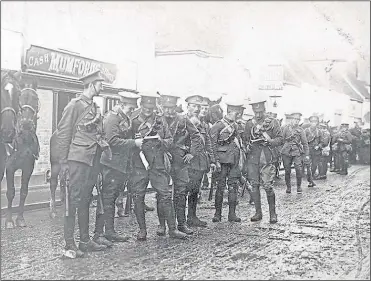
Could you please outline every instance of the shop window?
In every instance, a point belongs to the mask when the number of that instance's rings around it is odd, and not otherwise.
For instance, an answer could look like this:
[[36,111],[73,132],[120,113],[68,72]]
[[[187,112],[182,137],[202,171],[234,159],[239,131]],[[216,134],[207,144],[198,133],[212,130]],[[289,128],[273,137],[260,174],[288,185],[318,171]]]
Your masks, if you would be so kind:
[[106,97],[105,100],[106,100],[105,103],[105,108],[104,113],[108,111],[112,110],[115,105],[118,104],[119,100],[118,98],[108,97]]

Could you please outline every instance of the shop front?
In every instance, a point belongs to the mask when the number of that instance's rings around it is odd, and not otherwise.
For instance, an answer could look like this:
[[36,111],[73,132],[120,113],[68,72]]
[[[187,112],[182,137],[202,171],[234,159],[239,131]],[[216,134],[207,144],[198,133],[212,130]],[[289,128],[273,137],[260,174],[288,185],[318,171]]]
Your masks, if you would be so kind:
[[[35,45],[31,45],[24,53],[22,60],[22,76],[26,87],[36,83],[38,96],[40,101],[40,109],[38,115],[38,120],[37,133],[41,146],[40,156],[35,166],[34,174],[43,173],[50,168],[49,157],[50,150],[49,145],[50,138],[62,116],[63,110],[70,100],[76,97],[76,94],[83,92],[83,85],[78,79],[98,69],[100,69],[104,77],[104,89],[99,97],[94,98],[103,113],[111,109],[118,101],[118,88],[113,86],[117,75],[117,68],[115,64],[99,61],[61,50],[56,50]],[[137,92],[133,89],[125,89],[130,92]]]

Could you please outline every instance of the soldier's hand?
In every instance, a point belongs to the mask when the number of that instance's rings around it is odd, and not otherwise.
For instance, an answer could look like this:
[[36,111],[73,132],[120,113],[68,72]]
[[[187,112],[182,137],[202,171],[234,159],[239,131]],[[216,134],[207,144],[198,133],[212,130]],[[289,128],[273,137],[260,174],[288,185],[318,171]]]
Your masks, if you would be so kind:
[[143,143],[143,138],[139,138],[141,139],[135,139],[135,145],[139,148],[141,148]]
[[216,165],[213,163],[210,164],[211,172],[215,172],[216,170]]
[[306,160],[310,160],[310,156],[305,156],[305,158]]
[[315,150],[318,150],[319,148],[318,144],[317,146],[314,147]]
[[69,174],[69,165],[66,163],[62,163],[64,164],[60,164],[60,168],[59,177],[62,178],[67,177]]
[[194,157],[192,154],[186,154],[183,158],[184,163],[189,164],[190,162]]
[[221,166],[220,162],[216,162],[216,170],[217,172],[221,172]]

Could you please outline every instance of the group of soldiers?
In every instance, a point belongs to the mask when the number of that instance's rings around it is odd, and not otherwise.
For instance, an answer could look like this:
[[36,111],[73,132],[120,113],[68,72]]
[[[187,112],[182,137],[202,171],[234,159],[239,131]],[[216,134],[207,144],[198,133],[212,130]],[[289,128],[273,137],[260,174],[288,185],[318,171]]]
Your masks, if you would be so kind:
[[[315,186],[313,179],[325,179],[331,150],[335,152],[336,164],[341,174],[347,174],[348,146],[351,141],[347,125],[343,124],[336,137],[329,135],[327,124],[319,123],[318,117],[312,116],[309,128],[299,126],[301,114],[294,112],[287,116],[286,124],[282,126],[275,116],[266,112],[265,100],[258,98],[250,102],[255,116],[247,121],[242,119],[244,108],[241,104],[227,104],[226,114],[219,108],[215,117],[210,119],[210,99],[197,95],[186,97],[187,113],[178,113],[178,96],[162,93],[141,93],[140,95],[119,91],[120,102],[103,117],[93,99],[103,88],[100,70],[81,78],[85,91],[66,106],[54,136],[58,147],[56,153],[61,168],[60,177],[68,180],[65,202],[64,234],[66,257],[83,257],[85,251],[100,251],[112,246],[114,242],[126,242],[129,238],[116,232],[114,226],[115,202],[123,186],[128,186],[133,199],[134,211],[139,228],[137,240],[147,240],[145,193],[149,183],[156,192],[157,210],[159,224],[156,234],[165,237],[168,228],[169,238],[184,239],[193,233],[192,227],[207,227],[207,222],[199,219],[197,215],[198,195],[204,178],[210,171],[216,185],[215,202],[215,213],[211,222],[221,222],[224,190],[228,192],[228,222],[242,222],[236,214],[240,184],[248,182],[250,195],[256,210],[250,221],[262,221],[260,186],[266,191],[271,224],[277,222],[273,184],[281,158],[284,164],[287,193],[291,192],[290,178],[292,162],[295,168],[297,181],[297,193],[301,192],[301,178],[305,167],[310,185]],[[94,235],[92,240],[89,235],[89,206],[99,173],[102,177],[99,203],[97,208]],[[75,244],[74,234],[76,213],[80,235],[79,247]]]

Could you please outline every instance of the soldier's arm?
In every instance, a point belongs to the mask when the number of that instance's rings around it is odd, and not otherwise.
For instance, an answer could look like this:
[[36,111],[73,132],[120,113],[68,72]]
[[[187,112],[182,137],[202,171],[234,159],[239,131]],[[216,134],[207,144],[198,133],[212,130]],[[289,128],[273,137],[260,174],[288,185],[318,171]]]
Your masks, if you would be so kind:
[[215,163],[220,161],[218,154],[219,153],[216,153],[217,146],[217,142],[219,134],[222,128],[222,127],[219,122],[216,122],[210,129],[210,141],[211,149],[213,153],[215,159]]
[[283,135],[281,127],[276,119],[273,120],[274,124],[273,129],[273,133],[272,137],[270,141],[271,146],[273,146],[273,147],[281,145],[283,141]]
[[351,134],[348,132],[347,133],[344,139],[342,140],[344,140],[343,143],[347,144],[351,144],[352,143],[352,139],[353,139]]
[[309,147],[305,131],[303,129],[301,132],[301,143],[303,146],[303,148],[305,156],[309,156]]
[[[185,119],[187,131],[189,135],[191,140],[191,144],[196,154],[199,154],[203,152],[203,145],[200,132],[199,131],[193,123],[186,117],[184,117]],[[194,155],[192,156],[197,156],[195,155]]]
[[170,131],[166,121],[164,119],[162,123],[161,135],[160,135],[162,139],[161,140],[162,145],[164,146],[166,150],[170,149],[173,143],[173,138]]
[[121,137],[120,138],[121,130],[119,124],[119,120],[120,119],[115,116],[110,115],[105,118],[105,119],[103,123],[104,125],[104,130],[106,138],[109,144],[112,148],[128,149],[132,149],[135,145],[135,140],[131,139],[125,139]]
[[208,128],[206,128],[205,145],[206,150],[210,157],[211,164],[212,163],[216,163],[216,161],[215,157],[216,153],[214,153],[213,144],[212,146],[211,140],[210,129]]
[[71,101],[65,108],[62,114],[62,117],[58,125],[58,137],[56,142],[57,146],[59,160],[60,164],[67,163],[67,159],[75,128],[78,117],[78,110],[76,101]]

